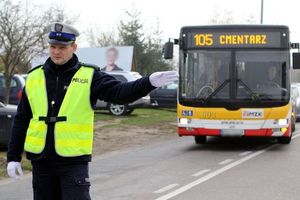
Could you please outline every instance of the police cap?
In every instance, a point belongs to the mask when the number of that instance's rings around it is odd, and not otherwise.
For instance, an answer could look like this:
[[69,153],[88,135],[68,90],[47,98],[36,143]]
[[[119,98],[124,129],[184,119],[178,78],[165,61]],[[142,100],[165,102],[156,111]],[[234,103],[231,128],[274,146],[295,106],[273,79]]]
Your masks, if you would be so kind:
[[48,39],[48,43],[51,44],[58,44],[67,45],[73,43],[76,39],[77,36],[79,36],[79,32],[77,29],[70,25],[58,22],[54,22],[56,23],[49,24],[47,27],[47,31],[49,32]]

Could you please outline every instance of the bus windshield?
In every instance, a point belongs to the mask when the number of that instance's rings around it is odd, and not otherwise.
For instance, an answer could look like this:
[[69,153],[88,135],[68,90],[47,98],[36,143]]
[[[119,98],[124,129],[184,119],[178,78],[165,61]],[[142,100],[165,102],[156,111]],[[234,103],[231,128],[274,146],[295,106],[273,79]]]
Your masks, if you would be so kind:
[[[205,99],[217,88],[226,80],[230,79],[229,74],[230,59],[231,53],[228,51],[198,51],[188,51],[182,60],[181,77],[181,87],[182,91],[181,96],[190,99]],[[229,84],[226,84],[215,98],[229,99]]]
[[246,99],[253,98],[245,88],[246,87],[251,90],[254,94],[258,96],[262,99],[271,100],[279,100],[288,98],[288,88],[287,81],[288,77],[287,68],[287,60],[289,60],[287,51],[236,51],[236,64],[238,84],[237,85],[237,98],[242,99]]
[[210,102],[228,102],[235,101],[243,102],[287,101],[289,97],[289,87],[287,83],[289,80],[289,63],[286,63],[289,59],[287,50],[251,50],[193,50],[181,51],[180,56],[180,98],[199,102],[203,104]]

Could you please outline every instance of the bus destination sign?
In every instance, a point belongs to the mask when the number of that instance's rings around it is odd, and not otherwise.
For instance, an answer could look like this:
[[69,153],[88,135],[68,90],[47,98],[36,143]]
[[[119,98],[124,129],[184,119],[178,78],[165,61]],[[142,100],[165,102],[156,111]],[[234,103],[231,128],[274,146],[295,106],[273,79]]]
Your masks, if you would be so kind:
[[279,32],[189,32],[187,35],[188,39],[187,46],[193,48],[237,48],[241,47],[256,48],[280,48],[282,43],[281,44],[282,37],[286,37],[287,40],[287,35]]

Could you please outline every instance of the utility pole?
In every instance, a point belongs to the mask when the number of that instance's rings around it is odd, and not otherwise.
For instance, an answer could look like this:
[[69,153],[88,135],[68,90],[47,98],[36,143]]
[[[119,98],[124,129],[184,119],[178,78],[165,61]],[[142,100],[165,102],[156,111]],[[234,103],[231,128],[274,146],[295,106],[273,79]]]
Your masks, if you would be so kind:
[[261,0],[261,16],[260,23],[263,24],[263,12],[264,0]]

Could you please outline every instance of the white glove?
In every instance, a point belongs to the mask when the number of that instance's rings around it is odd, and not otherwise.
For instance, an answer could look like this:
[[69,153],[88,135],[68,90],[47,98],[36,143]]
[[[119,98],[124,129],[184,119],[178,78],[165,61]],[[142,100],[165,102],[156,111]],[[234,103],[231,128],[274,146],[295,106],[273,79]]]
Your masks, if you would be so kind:
[[157,87],[161,87],[169,84],[173,82],[178,80],[178,73],[175,71],[164,71],[160,72],[156,72],[150,75],[149,79],[152,86]]
[[[20,162],[16,162],[12,161],[8,163],[7,168],[7,172],[10,177],[16,179],[20,178],[21,175],[22,177],[23,173],[22,168]],[[18,176],[17,174],[16,172],[18,172]]]

